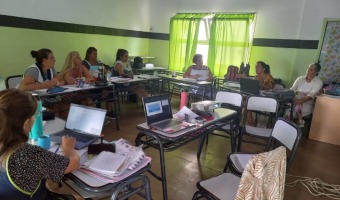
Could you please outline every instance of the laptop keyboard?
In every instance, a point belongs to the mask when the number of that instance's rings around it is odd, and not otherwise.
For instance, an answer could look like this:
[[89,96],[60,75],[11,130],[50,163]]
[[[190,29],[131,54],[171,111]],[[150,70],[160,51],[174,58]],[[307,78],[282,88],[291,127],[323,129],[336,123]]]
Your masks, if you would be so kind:
[[175,120],[170,120],[166,121],[157,123],[157,126],[160,127],[171,127],[179,124],[182,122]]
[[82,142],[86,142],[93,139],[93,138],[94,137],[90,136],[84,134],[76,133],[70,130],[64,130],[64,131],[57,133],[54,135],[62,137],[63,136],[67,136],[76,138],[77,141]]

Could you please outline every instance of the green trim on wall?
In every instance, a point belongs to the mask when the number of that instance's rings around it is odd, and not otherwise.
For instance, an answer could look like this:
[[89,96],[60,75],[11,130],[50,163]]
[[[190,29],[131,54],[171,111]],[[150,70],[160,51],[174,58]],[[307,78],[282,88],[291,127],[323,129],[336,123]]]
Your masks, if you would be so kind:
[[[66,23],[60,22],[56,22],[34,19],[3,15],[0,15],[0,26],[8,27],[21,28],[40,30],[52,31],[63,32],[78,33],[93,34],[106,35],[117,36],[130,37],[151,39],[162,40],[169,40],[169,34],[138,31],[122,29],[103,27],[86,25]],[[319,40],[302,40],[280,39],[254,38],[253,42],[253,46],[266,47],[288,48],[305,49],[318,49]]]

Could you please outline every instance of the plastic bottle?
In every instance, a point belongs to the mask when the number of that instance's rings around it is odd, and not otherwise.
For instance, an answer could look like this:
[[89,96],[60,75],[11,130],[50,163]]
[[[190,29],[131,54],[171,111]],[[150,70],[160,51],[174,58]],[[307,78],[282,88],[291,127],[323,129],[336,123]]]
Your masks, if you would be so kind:
[[35,121],[30,132],[29,137],[32,140],[36,140],[41,136],[43,135],[43,130],[42,113],[42,103],[40,97],[37,95],[36,94],[37,104],[38,104],[37,109],[35,115]]

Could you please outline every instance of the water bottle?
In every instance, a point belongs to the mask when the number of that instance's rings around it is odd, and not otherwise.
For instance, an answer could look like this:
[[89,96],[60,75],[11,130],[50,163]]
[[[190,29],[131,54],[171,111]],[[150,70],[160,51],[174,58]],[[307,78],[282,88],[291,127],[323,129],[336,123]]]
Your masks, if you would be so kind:
[[103,80],[104,75],[103,70],[104,67],[101,65],[98,66],[98,72],[99,70],[98,75],[98,77],[99,81],[103,81],[104,79]]
[[30,132],[29,137],[32,140],[38,140],[39,136],[42,136],[43,134],[43,130],[42,113],[42,102],[39,96],[37,95],[36,94],[37,104],[37,109],[35,115],[35,121]]
[[109,71],[108,70],[106,76],[107,82],[109,82],[110,84],[111,80],[111,72]]

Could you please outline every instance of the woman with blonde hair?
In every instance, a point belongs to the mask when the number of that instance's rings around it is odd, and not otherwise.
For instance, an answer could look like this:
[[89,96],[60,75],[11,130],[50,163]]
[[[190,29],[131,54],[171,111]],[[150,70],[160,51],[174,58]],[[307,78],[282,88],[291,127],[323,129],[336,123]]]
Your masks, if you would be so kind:
[[66,84],[75,84],[76,78],[84,77],[85,79],[85,83],[88,83],[94,80],[92,76],[88,70],[82,63],[82,58],[81,60],[80,55],[77,51],[73,51],[69,53],[68,52],[64,65],[60,74],[61,78],[62,76],[65,83]]

